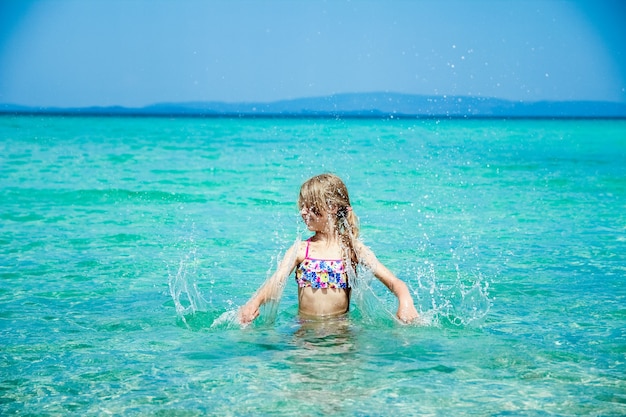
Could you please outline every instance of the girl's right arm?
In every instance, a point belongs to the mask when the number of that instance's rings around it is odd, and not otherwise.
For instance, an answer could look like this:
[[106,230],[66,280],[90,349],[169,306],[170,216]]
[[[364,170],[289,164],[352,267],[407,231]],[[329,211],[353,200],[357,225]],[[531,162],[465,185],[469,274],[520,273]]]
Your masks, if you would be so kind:
[[271,300],[279,298],[286,279],[296,267],[299,262],[300,242],[297,242],[288,249],[273,275],[268,279],[264,283],[244,306],[239,309],[239,319],[242,324],[248,324],[258,317],[260,313],[259,309],[262,305]]

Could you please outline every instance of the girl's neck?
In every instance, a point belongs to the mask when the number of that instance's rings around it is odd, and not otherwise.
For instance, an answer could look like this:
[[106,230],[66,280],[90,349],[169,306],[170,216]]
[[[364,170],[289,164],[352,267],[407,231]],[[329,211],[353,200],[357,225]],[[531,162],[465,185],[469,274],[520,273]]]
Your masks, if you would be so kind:
[[340,240],[338,234],[334,231],[328,232],[330,231],[317,231],[312,238],[312,240],[317,241],[324,242],[328,244],[337,243],[339,243]]

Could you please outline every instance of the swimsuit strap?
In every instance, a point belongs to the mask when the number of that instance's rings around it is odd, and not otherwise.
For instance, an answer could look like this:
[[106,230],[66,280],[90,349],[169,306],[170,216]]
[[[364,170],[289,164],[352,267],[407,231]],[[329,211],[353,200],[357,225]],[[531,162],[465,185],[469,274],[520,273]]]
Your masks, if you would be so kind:
[[305,255],[305,259],[308,259],[309,247],[310,243],[310,239],[311,238],[307,239],[307,243]]

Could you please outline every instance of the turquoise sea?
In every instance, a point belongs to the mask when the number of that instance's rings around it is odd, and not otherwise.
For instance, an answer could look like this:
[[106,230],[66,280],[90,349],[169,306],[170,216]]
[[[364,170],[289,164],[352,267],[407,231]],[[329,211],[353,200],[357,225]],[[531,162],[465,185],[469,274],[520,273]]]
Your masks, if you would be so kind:
[[[0,415],[245,416],[282,415],[323,416],[626,416],[626,120],[394,120],[29,117],[1,116],[0,129]],[[233,319],[236,311],[266,279],[287,247],[308,235],[298,215],[296,201],[300,184],[312,175],[329,171],[344,177],[362,227],[362,239],[394,273],[410,286],[424,323],[405,327],[394,320],[395,297],[363,271],[364,288],[354,295],[348,319],[316,323],[298,321],[295,281],[290,278],[279,304],[266,306],[259,321],[243,329]]]

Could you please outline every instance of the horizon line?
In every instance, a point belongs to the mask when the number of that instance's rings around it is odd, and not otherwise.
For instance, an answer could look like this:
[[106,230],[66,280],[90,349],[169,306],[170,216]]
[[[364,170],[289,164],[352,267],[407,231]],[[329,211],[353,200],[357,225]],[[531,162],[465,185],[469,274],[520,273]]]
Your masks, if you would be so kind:
[[598,103],[618,105],[626,105],[626,101],[615,101],[604,99],[542,99],[532,100],[503,98],[492,96],[441,94],[425,94],[373,91],[371,92],[356,92],[334,93],[326,95],[316,95],[277,99],[267,101],[257,100],[249,100],[231,101],[211,99],[178,101],[158,101],[147,104],[139,105],[105,104],[73,105],[64,106],[62,105],[50,105],[20,104],[13,102],[0,102],[0,112],[3,107],[9,106],[26,108],[49,109],[69,109],[73,110],[95,108],[103,108],[144,109],[148,107],[160,105],[216,104],[237,105],[252,105],[254,104],[265,105],[304,100],[319,100],[345,96],[401,96],[415,98],[430,99],[453,100],[463,99],[483,101],[497,101],[515,104],[542,104],[549,103],[553,104],[582,103]]
[[421,115],[417,114],[394,114],[380,113],[375,115],[353,114],[341,112],[337,113],[248,113],[167,113],[129,112],[124,113],[106,112],[58,111],[7,111],[0,109],[0,117],[14,116],[35,117],[39,116],[54,117],[64,117],[121,118],[147,118],[194,119],[298,119],[361,120],[439,120],[443,119],[450,120],[585,120],[626,120],[626,115],[503,115],[478,115],[444,114]]

